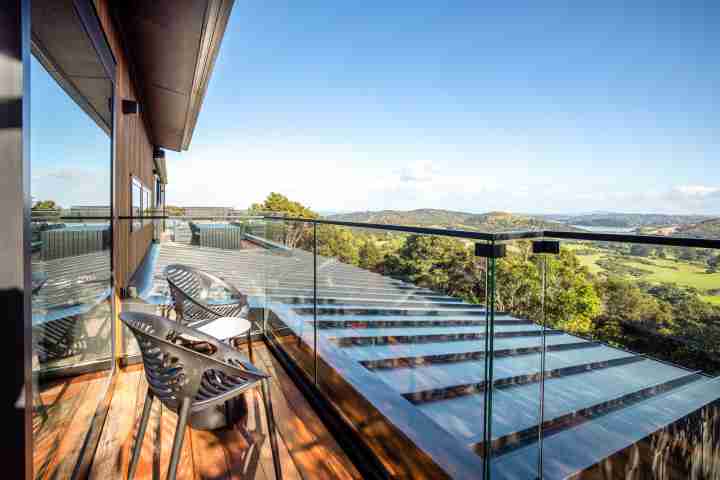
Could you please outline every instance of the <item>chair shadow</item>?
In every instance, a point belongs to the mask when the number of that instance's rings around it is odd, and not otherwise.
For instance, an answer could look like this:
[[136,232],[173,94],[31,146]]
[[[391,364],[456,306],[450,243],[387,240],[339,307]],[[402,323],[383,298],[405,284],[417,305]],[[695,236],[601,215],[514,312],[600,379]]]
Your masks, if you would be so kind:
[[[257,475],[263,446],[268,438],[266,430],[263,426],[265,416],[257,395],[250,391],[235,402],[236,411],[231,413],[236,420],[231,425],[221,429],[205,432],[211,435],[204,440],[207,447],[221,446],[224,451],[229,471],[210,475],[206,472],[199,472],[199,477],[205,480],[215,480],[231,478],[255,479]],[[169,418],[165,408],[159,409],[159,401],[153,404],[153,413],[144,440],[149,443],[152,437],[151,463],[152,480],[161,479],[167,468],[162,462],[161,452],[165,450],[165,461],[167,461],[167,452],[171,447],[174,435],[175,417]],[[135,444],[141,415],[137,415],[132,430],[129,457]],[[183,448],[202,448],[194,441],[185,443]],[[202,456],[204,452],[190,452],[190,457]],[[178,472],[179,479],[184,477]],[[153,424],[153,418],[158,419]]]

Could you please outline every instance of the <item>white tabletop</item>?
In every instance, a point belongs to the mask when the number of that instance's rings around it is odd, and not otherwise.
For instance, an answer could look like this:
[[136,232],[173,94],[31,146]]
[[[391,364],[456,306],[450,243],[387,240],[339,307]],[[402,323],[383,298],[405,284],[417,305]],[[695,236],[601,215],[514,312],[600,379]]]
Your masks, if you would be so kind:
[[204,333],[220,340],[225,340],[245,334],[252,328],[251,322],[246,319],[237,317],[222,317],[211,322],[201,327],[198,327],[198,330]]

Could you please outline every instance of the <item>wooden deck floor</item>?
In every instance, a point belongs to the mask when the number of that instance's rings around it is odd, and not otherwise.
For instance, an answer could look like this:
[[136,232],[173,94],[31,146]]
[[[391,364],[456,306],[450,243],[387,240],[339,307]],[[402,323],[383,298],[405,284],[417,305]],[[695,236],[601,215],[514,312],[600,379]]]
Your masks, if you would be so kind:
[[[272,374],[271,395],[278,427],[278,440],[284,479],[361,479],[360,475],[332,437],[281,366],[262,343],[255,342],[254,349],[256,365]],[[212,432],[187,429],[178,474],[179,479],[274,479],[274,473],[264,409],[259,392],[250,392],[246,395],[247,415],[231,428]],[[93,479],[126,479],[131,450],[138,426],[146,389],[146,383],[141,366],[133,366],[119,372],[113,397],[89,477]],[[135,479],[165,479],[177,416],[156,401],[144,440],[139,467]]]
[[40,388],[41,392],[33,399],[33,465],[35,479],[51,479],[70,478],[74,468],[79,459],[81,448],[87,431],[102,397],[106,391],[109,379],[109,372],[102,372],[44,383]]

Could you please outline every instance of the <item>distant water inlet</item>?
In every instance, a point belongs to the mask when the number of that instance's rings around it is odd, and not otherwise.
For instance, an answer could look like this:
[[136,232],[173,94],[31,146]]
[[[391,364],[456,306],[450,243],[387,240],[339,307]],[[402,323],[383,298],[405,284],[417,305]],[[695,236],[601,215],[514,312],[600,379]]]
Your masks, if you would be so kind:
[[572,227],[591,232],[596,233],[619,233],[617,234],[626,233],[632,233],[636,231],[636,227],[621,227],[605,226],[601,226],[593,225],[595,226],[583,225],[571,225]]

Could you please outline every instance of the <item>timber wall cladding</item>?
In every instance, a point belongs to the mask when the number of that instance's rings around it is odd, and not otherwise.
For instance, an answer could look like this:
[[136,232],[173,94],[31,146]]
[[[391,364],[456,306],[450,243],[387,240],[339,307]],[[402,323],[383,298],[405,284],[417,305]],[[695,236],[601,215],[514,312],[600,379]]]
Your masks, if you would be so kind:
[[[132,176],[137,177],[147,188],[152,189],[154,179],[153,172],[152,144],[143,113],[127,115],[122,114],[121,103],[122,99],[138,100],[136,86],[131,77],[130,65],[121,38],[112,20],[110,9],[110,0],[97,0],[95,3],[100,21],[117,64],[116,71],[114,106],[115,116],[114,171],[114,198],[115,216],[129,216],[131,212],[131,194]],[[152,240],[152,224],[147,225],[131,233],[129,220],[114,221],[114,250],[116,285],[123,288],[144,257]]]

